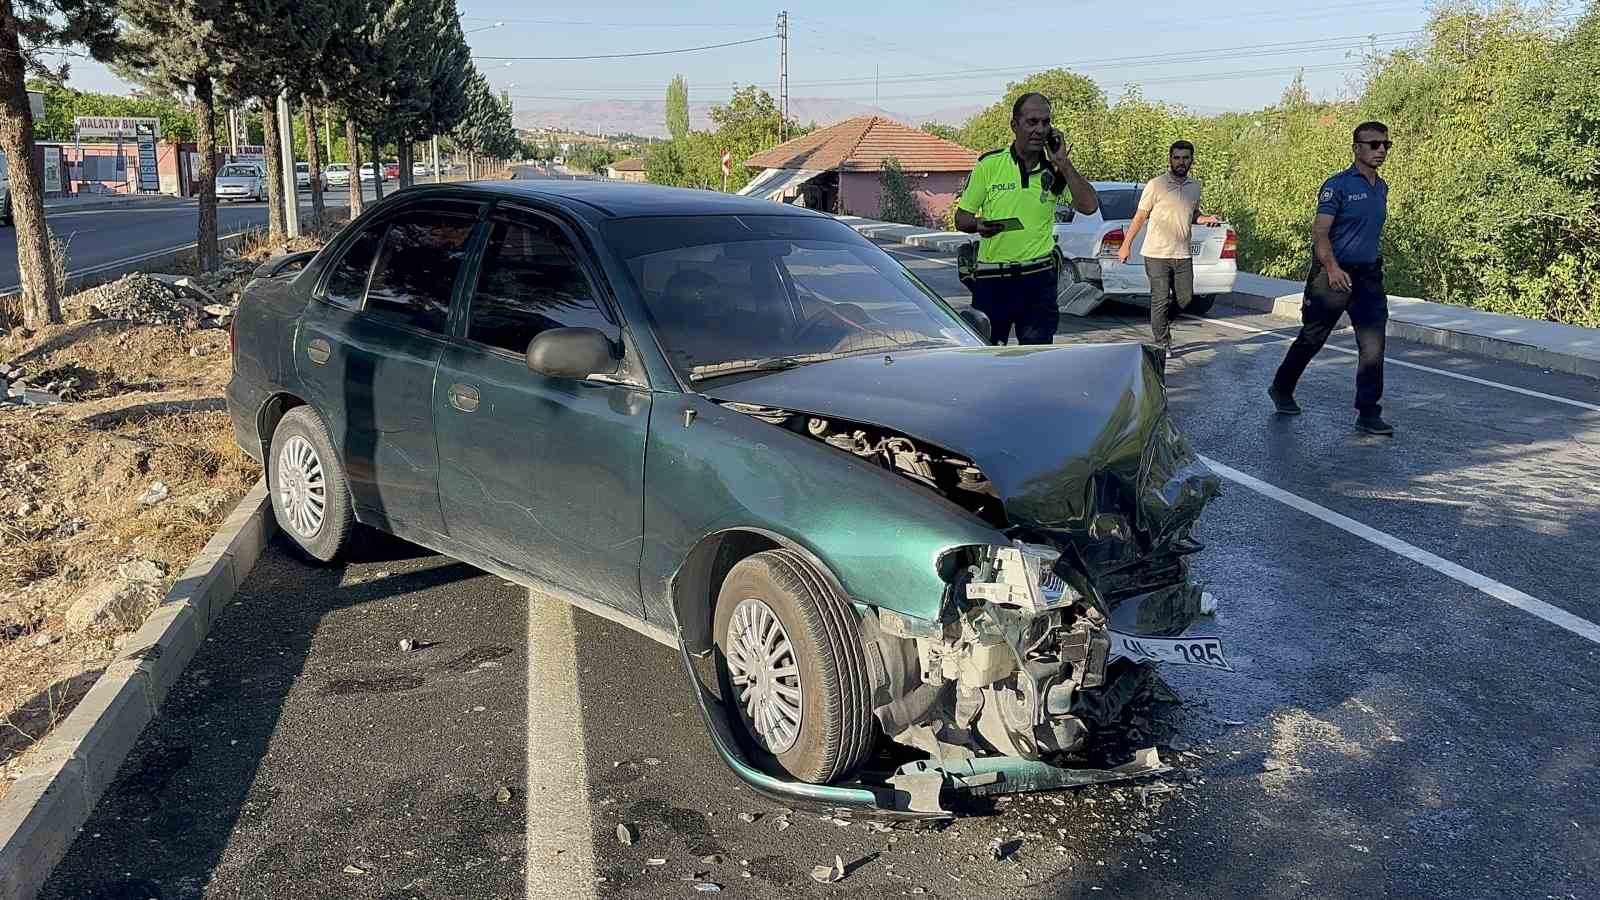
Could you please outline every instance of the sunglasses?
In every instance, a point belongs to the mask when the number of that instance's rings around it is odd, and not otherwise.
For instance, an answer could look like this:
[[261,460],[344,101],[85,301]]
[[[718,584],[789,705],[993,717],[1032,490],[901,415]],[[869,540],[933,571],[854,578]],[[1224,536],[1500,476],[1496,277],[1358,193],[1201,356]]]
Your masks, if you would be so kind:
[[1386,150],[1392,148],[1393,144],[1393,140],[1370,140],[1368,141],[1356,141],[1357,146],[1364,145],[1369,149],[1375,151],[1381,148]]

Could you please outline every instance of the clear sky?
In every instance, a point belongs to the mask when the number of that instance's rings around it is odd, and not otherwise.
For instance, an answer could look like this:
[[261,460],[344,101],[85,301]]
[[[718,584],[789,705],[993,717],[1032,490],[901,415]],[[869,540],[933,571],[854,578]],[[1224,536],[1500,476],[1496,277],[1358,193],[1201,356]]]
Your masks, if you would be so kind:
[[[780,9],[790,13],[790,97],[845,98],[913,116],[987,102],[1030,71],[1065,66],[1096,79],[1114,97],[1128,83],[1139,83],[1147,97],[1181,103],[1203,113],[1250,109],[1273,102],[1300,65],[1316,97],[1343,94],[1359,67],[1360,44],[1374,36],[1381,49],[1415,38],[1430,5],[1422,0],[1220,0],[1181,2],[936,2],[810,0],[773,4],[700,0],[694,4],[590,2],[555,6],[505,0],[457,0],[469,41],[478,56],[575,56],[671,50],[771,36]],[[778,42],[765,41],[692,53],[605,60],[521,61],[479,59],[477,63],[497,88],[508,89],[522,108],[594,99],[659,99],[673,74],[685,75],[694,101],[726,101],[731,83],[756,83],[776,93]],[[83,89],[120,92],[128,88],[98,64],[79,60],[69,84]]]

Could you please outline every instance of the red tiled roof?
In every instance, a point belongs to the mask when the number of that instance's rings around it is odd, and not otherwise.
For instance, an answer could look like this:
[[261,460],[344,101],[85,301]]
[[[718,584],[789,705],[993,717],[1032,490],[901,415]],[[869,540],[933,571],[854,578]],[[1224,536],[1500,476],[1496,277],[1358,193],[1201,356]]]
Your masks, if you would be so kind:
[[978,154],[962,146],[883,117],[869,116],[850,119],[810,133],[753,156],[745,161],[745,167],[756,168],[862,171],[878,171],[888,159],[897,159],[905,170],[927,172],[972,171]]

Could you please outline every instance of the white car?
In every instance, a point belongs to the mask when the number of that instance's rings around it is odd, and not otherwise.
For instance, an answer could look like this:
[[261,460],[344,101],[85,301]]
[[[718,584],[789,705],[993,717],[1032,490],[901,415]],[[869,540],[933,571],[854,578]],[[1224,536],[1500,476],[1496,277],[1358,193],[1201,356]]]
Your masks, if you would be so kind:
[[[303,191],[310,191],[310,185],[309,164],[304,162],[296,162],[295,167],[297,189]],[[329,183],[325,173],[319,173],[322,190],[327,191]]]
[[350,181],[350,171],[348,163],[331,163],[324,168],[323,172],[326,182],[330,186],[348,186]]
[[[1065,258],[1072,263],[1063,272],[1058,289],[1058,304],[1063,312],[1081,316],[1091,313],[1108,297],[1148,305],[1150,288],[1141,253],[1148,227],[1141,229],[1126,265],[1117,257],[1145,186],[1141,183],[1117,182],[1092,182],[1100,200],[1100,208],[1087,216],[1065,207],[1058,210],[1054,237]],[[1210,310],[1217,295],[1232,292],[1237,274],[1237,238],[1233,229],[1225,223],[1214,226],[1193,225],[1191,233],[1190,253],[1193,259],[1194,299],[1185,312],[1200,316]]]
[[224,164],[216,179],[216,195],[219,200],[244,200],[261,201],[265,194],[265,174],[262,168],[253,163],[236,163]]
[[425,177],[432,171],[426,162],[413,162],[412,170],[413,176],[418,178]]
[[372,163],[368,162],[360,165],[359,176],[362,182],[376,182],[376,177],[375,170]]

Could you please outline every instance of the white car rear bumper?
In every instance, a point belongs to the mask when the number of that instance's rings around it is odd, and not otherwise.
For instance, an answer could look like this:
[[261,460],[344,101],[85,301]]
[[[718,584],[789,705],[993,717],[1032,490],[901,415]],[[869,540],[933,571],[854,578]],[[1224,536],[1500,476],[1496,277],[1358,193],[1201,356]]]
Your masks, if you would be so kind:
[[[1150,290],[1149,281],[1142,263],[1124,264],[1115,260],[1101,262],[1103,290],[1109,296],[1141,295],[1148,297]],[[1219,260],[1194,264],[1194,295],[1228,294],[1233,290],[1237,274],[1237,266],[1235,260]]]

